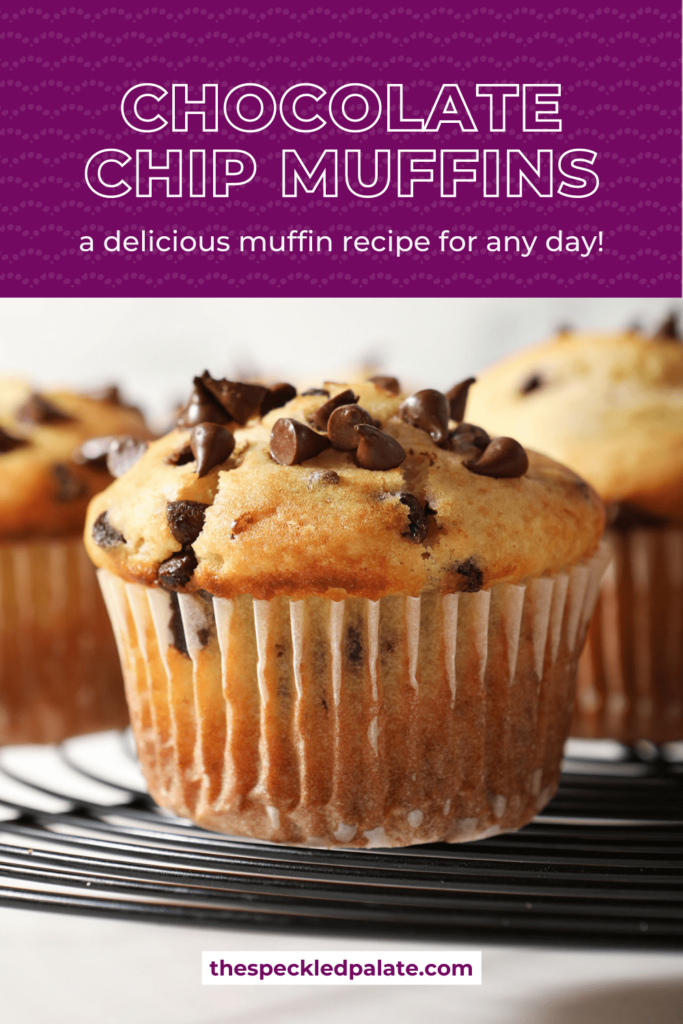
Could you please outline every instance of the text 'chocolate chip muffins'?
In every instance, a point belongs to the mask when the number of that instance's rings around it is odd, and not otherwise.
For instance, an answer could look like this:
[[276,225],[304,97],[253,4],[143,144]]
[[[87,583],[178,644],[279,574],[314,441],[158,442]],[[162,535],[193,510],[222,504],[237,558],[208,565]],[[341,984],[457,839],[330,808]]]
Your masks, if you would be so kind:
[[158,803],[211,829],[292,844],[369,847],[476,838],[524,825],[555,791],[573,694],[576,664],[604,562],[599,546],[604,515],[596,494],[572,472],[506,437],[495,440],[463,419],[467,385],[446,394],[429,388],[407,397],[392,377],[329,384],[292,398],[282,384],[267,390],[204,376],[198,378],[179,428],[153,444],[131,470],[90,503],[85,540],[100,577],[118,641],[138,752],[151,791]]
[[82,530],[89,499],[111,481],[113,473],[107,469],[107,457],[118,459],[125,450],[148,443],[140,437],[150,437],[140,412],[122,403],[115,387],[88,395],[62,391],[38,393],[22,380],[0,379],[0,743],[56,742],[74,734],[124,725],[127,719],[120,669],[108,618],[93,569],[82,545]]
[[560,331],[550,342],[521,351],[485,371],[471,391],[470,412],[491,432],[511,431],[516,438],[566,463],[589,481],[607,504],[611,525],[606,536],[614,558],[607,572],[580,665],[573,736],[608,737],[628,744],[643,739],[658,743],[683,739],[683,350],[675,316],[669,318],[653,336],[636,329],[618,333]]

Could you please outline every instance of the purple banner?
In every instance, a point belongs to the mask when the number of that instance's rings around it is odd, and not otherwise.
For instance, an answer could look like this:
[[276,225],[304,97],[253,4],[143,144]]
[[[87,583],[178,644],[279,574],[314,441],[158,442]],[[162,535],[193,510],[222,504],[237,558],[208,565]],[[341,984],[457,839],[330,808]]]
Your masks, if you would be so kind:
[[526,8],[499,3],[487,7],[225,8],[115,6],[99,9],[4,7],[0,17],[2,111],[0,289],[3,295],[244,296],[677,296],[681,294],[680,12],[678,4]]

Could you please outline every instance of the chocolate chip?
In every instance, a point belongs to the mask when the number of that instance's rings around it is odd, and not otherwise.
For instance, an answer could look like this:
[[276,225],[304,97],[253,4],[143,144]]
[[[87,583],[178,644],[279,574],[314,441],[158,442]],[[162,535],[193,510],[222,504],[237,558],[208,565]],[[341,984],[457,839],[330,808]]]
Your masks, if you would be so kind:
[[324,396],[329,397],[329,391],[325,389],[317,388],[309,388],[301,393],[302,397],[313,396]]
[[167,519],[173,538],[183,545],[192,545],[204,528],[205,513],[209,505],[205,503],[188,500],[180,500],[167,503]]
[[464,419],[467,400],[470,387],[476,382],[476,378],[471,377],[464,380],[455,385],[446,393],[446,397],[449,403],[450,419],[459,423]]
[[0,453],[5,453],[22,446],[28,444],[28,440],[17,437],[8,433],[4,429],[0,428]]
[[522,395],[526,395],[543,387],[546,383],[545,378],[539,373],[534,373],[525,379],[519,387],[519,393]]
[[362,468],[378,471],[392,469],[401,464],[405,458],[405,452],[400,444],[394,438],[375,427],[367,424],[359,424],[354,429],[362,436],[356,451],[356,462]]
[[123,398],[117,385],[107,385],[100,388],[87,391],[82,393],[87,397],[93,400],[107,403],[122,408],[141,412],[138,407],[127,402]]
[[352,404],[358,402],[358,396],[354,394],[351,389],[346,389],[320,406],[313,415],[309,417],[309,422],[322,431],[327,429],[328,420],[334,410],[342,406]]
[[57,487],[56,500],[63,503],[68,503],[84,496],[87,492],[87,487],[85,483],[75,475],[69,467],[64,464],[59,463],[52,466],[52,473],[56,481]]
[[191,547],[184,547],[181,551],[169,557],[159,565],[157,576],[159,584],[165,589],[174,591],[182,588],[188,584],[197,566],[197,559]]
[[299,421],[289,418],[280,418],[273,426],[270,437],[270,454],[277,463],[289,466],[301,463],[316,456],[331,444],[327,437],[317,433]]
[[327,422],[327,432],[332,446],[339,450],[346,451],[356,450],[360,441],[360,436],[355,430],[355,426],[362,423],[374,425],[374,421],[368,412],[356,404],[350,404],[338,407],[331,414]]
[[428,527],[426,515],[426,510],[418,499],[414,495],[402,492],[399,496],[399,501],[408,507],[408,519],[409,523],[408,530],[403,533],[403,536],[408,536],[416,542],[422,543],[426,539]]
[[345,652],[347,660],[351,665],[358,666],[364,661],[364,655],[362,635],[360,629],[355,626],[349,626],[346,632],[345,639]]
[[483,574],[471,557],[455,567],[455,572],[464,577],[465,582],[461,590],[466,593],[474,593],[482,590],[483,578]]
[[562,322],[556,329],[556,333],[561,336],[568,335],[573,333],[574,329],[573,325],[568,322]]
[[656,331],[654,335],[655,338],[677,341],[682,341],[683,339],[680,331],[678,313],[672,312],[663,322]]
[[40,424],[73,421],[73,417],[60,411],[55,405],[43,396],[34,392],[19,408],[16,413],[17,421],[35,424]]
[[171,453],[166,459],[166,463],[175,466],[182,466],[194,461],[196,459],[189,442],[188,441],[185,445]]
[[125,543],[125,537],[109,523],[107,511],[100,514],[93,524],[92,531],[92,537],[95,544],[103,548],[112,548]]
[[416,427],[429,433],[437,444],[443,444],[448,438],[448,424],[450,412],[449,403],[445,394],[433,389],[424,389],[406,399],[400,407],[399,414],[405,421]]
[[479,458],[475,461],[467,460],[462,464],[470,471],[480,475],[496,478],[517,478],[522,476],[527,472],[529,465],[528,457],[523,447],[515,440],[505,437],[499,437],[492,440]]
[[308,489],[311,490],[319,486],[335,485],[339,484],[340,480],[339,476],[335,471],[327,469],[313,471],[310,475],[308,482]]
[[187,403],[178,416],[177,427],[191,427],[204,422],[210,422],[222,424],[229,422],[231,418],[218,402],[211,394],[204,385],[201,378],[195,377],[193,381],[193,388]]
[[463,445],[473,446],[483,452],[490,442],[490,438],[488,434],[484,429],[472,424],[462,422],[449,436],[449,447],[454,450]]
[[172,646],[183,655],[189,656],[180,607],[177,594],[171,592],[170,596],[171,610],[168,626],[172,636]]
[[213,378],[208,371],[204,371],[200,379],[205,388],[209,393],[227,413],[231,419],[242,425],[246,424],[249,419],[260,413],[261,405],[269,390],[264,386]]
[[95,470],[107,472],[107,456],[115,436],[104,436],[89,439],[82,443],[72,454],[71,459],[76,465],[83,465]]
[[389,376],[378,375],[368,378],[368,381],[373,383],[378,387],[395,395],[399,393],[400,389],[399,381],[395,377]]
[[283,406],[297,396],[297,390],[293,385],[286,383],[279,383],[271,386],[268,390],[261,403],[260,414],[262,417],[272,410]]
[[107,468],[113,477],[118,478],[128,471],[145,453],[148,447],[148,442],[144,439],[127,436],[119,436],[112,439],[107,456]]
[[119,406],[123,405],[119,389],[117,385],[107,385],[102,387],[84,392],[87,397],[97,401],[102,401]]
[[226,461],[233,451],[235,446],[234,434],[223,426],[211,422],[199,424],[193,429],[190,439],[190,446],[197,463],[197,477],[203,477],[218,465]]

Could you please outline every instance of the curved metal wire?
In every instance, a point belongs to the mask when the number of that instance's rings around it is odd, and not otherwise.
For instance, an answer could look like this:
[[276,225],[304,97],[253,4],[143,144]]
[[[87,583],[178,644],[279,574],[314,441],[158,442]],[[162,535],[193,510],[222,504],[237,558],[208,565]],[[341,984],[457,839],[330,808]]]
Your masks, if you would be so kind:
[[568,759],[559,792],[548,808],[521,832],[458,845],[437,844],[392,850],[323,850],[285,847],[208,832],[158,809],[137,777],[129,740],[123,733],[75,739],[57,748],[5,748],[0,759],[0,904],[179,923],[365,933],[370,929],[398,934],[510,938],[556,941],[582,940],[675,945],[683,944],[683,764],[670,757],[618,753],[617,757],[585,755]]

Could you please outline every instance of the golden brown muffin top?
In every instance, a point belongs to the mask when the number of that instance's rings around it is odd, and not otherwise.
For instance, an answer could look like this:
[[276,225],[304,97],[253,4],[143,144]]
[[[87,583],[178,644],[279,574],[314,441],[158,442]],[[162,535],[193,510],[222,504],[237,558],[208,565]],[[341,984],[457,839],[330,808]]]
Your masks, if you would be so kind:
[[683,344],[676,338],[675,321],[669,320],[658,335],[649,336],[639,331],[612,333],[563,331],[544,344],[521,350],[484,371],[470,391],[469,414],[491,432],[510,431],[517,439],[567,464],[587,479],[606,503],[625,503],[652,515],[683,523]]
[[[129,471],[92,501],[86,525],[85,543],[94,562],[127,580],[226,597],[242,594],[268,599],[278,595],[376,598],[393,593],[416,595],[428,588],[447,592],[470,591],[561,571],[593,553],[603,532],[604,512],[597,495],[575,474],[542,455],[524,451],[513,441],[493,442],[482,432],[462,422],[464,401],[432,391],[406,397],[392,379],[325,384],[317,393],[303,393],[258,419],[248,416],[249,401],[239,411],[247,426],[216,414],[216,393],[229,405],[229,382],[216,382],[206,375],[196,381],[193,399],[181,420],[187,424],[155,442]],[[201,381],[210,382],[214,397],[208,396]],[[196,427],[208,415],[215,421]],[[330,404],[339,406],[327,420]]]
[[0,378],[0,540],[10,540],[37,537],[51,537],[78,533],[82,530],[89,499],[113,480],[105,464],[106,453],[100,444],[95,452],[80,452],[80,446],[89,439],[97,437],[127,435],[147,438],[152,437],[139,410],[122,404],[115,387],[104,389],[99,396],[63,391],[35,392],[26,381],[11,378]]

